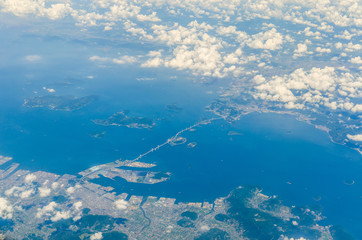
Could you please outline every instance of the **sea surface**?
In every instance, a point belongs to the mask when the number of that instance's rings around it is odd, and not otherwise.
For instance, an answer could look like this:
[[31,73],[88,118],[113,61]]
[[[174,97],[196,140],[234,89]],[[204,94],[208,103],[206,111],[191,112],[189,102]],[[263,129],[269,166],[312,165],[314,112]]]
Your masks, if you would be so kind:
[[[130,71],[126,68],[112,69],[93,70],[94,79],[78,76],[49,79],[47,74],[39,74],[35,77],[23,78],[25,72],[5,72],[0,79],[0,154],[13,157],[23,169],[48,171],[59,174],[75,174],[94,165],[110,162],[119,159],[134,159],[140,154],[163,142],[180,130],[189,126],[200,120],[213,117],[211,113],[205,112],[204,108],[217,96],[220,83],[208,84],[196,84],[185,76],[168,71],[162,74],[148,72]],[[175,146],[167,146],[141,160],[157,164],[156,169],[173,173],[170,181],[153,185],[145,185],[128,183],[120,179],[111,185],[119,192],[147,196],[171,197],[181,201],[212,201],[218,197],[226,196],[231,190],[241,185],[258,185],[267,195],[277,195],[288,205],[320,205],[326,218],[323,223],[341,225],[358,238],[362,240],[362,176],[362,159],[359,153],[346,147],[332,143],[326,133],[315,128],[288,115],[253,113],[232,124],[219,120],[181,135],[191,142],[198,143],[194,148],[188,148],[186,144]],[[21,105],[26,97],[48,94],[41,87],[53,87],[58,95],[67,94],[78,96],[97,95],[100,99],[81,109],[71,112],[54,111],[37,108],[26,108]],[[137,116],[153,118],[158,126],[150,130],[111,126],[102,126],[94,124],[91,120],[106,118],[120,110],[130,110],[130,116]],[[184,109],[180,112],[170,112],[165,107],[170,104],[175,104]],[[89,135],[105,132],[104,138],[98,139]],[[351,186],[345,184],[345,180],[354,180],[355,184]],[[229,135],[230,131],[240,133],[237,135]],[[100,179],[103,184],[107,183],[107,179]],[[140,79],[150,75],[152,79]]]

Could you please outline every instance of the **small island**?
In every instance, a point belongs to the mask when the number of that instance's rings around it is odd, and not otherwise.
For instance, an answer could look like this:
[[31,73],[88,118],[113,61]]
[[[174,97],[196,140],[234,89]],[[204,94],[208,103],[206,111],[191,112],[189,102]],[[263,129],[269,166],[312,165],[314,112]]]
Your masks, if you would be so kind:
[[89,96],[81,97],[80,98],[75,96],[68,95],[64,96],[46,95],[44,96],[32,97],[24,100],[24,102],[23,106],[33,108],[46,108],[50,110],[59,111],[72,111],[80,109],[86,106],[97,99],[98,97],[93,95]]
[[144,129],[148,129],[152,128],[156,125],[153,119],[142,117],[129,117],[128,115],[129,111],[121,111],[114,114],[110,117],[107,119],[101,119],[93,120],[94,123],[99,125],[108,126],[124,126],[130,128]]
[[167,105],[166,108],[168,111],[173,112],[180,112],[184,109],[180,107],[175,104],[169,104],[171,105]]

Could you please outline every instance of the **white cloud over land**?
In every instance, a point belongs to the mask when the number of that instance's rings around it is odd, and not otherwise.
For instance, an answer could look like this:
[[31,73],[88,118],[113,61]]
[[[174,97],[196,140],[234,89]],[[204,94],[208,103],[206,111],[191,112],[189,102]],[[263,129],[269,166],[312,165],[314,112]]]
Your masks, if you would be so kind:
[[351,100],[360,98],[362,95],[362,77],[358,75],[353,75],[348,72],[340,72],[336,69],[332,67],[326,67],[324,68],[313,68],[309,71],[304,69],[298,69],[288,75],[278,76],[274,76],[265,82],[260,82],[260,76],[254,81],[258,84],[254,87],[256,91],[252,93],[255,98],[267,101],[284,104],[285,108],[293,108],[298,109],[310,107],[317,108],[320,104],[333,110],[339,109],[358,113],[362,111],[362,105]]
[[347,137],[352,140],[355,141],[362,142],[362,134],[352,135],[348,134]]
[[7,199],[5,198],[0,197],[0,218],[7,219],[11,219],[13,215],[13,211],[14,211],[13,207]]

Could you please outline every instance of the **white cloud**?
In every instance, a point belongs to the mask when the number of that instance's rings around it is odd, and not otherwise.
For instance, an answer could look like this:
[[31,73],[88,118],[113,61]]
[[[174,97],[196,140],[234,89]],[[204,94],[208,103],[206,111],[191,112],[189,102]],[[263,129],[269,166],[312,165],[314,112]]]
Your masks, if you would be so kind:
[[261,32],[257,34],[251,36],[251,37],[252,38],[247,41],[247,45],[252,48],[258,49],[262,49],[275,50],[280,49],[282,44],[283,44],[283,38],[282,34],[278,33],[276,29],[272,28],[271,30],[265,32]]
[[74,187],[71,187],[67,188],[66,192],[69,194],[71,194],[75,192],[76,188]]
[[322,34],[318,31],[314,32],[310,30],[312,29],[310,27],[306,27],[303,31],[298,32],[298,34],[303,34],[308,37],[313,37],[317,39],[322,39]]
[[362,50],[362,45],[360,44],[353,44],[352,42],[348,42],[350,43],[344,45],[345,49],[345,51],[349,52],[353,52]]
[[78,209],[79,211],[82,206],[83,205],[81,201],[77,201],[79,202],[75,202],[73,205],[73,208],[78,211]]
[[[23,191],[24,189],[25,188],[21,187],[14,186],[9,189],[5,191],[5,195],[9,196],[13,196],[14,194],[14,193]],[[18,197],[18,194],[17,195]]]
[[341,49],[343,46],[343,44],[341,42],[337,42],[336,44],[335,42],[335,46],[337,49]]
[[121,56],[123,57],[115,58],[114,57],[113,62],[119,64],[133,63],[137,62],[137,58],[132,56]]
[[357,141],[362,142],[362,134],[352,135],[348,134],[347,137],[352,140],[355,141]]
[[202,225],[200,228],[201,231],[205,232],[210,230],[210,227],[207,225]]
[[40,10],[38,9],[43,9],[42,2],[43,1],[29,0],[4,0],[0,2],[0,3],[2,7],[1,11],[11,13],[17,16],[24,16],[28,14],[32,14],[36,13]]
[[20,195],[20,199],[21,197],[22,199],[29,198],[33,193],[34,195],[35,191],[34,189],[28,189],[30,190],[26,190],[20,193],[19,197]]
[[39,187],[39,193],[40,197],[46,197],[50,195],[51,191],[52,190],[46,187]]
[[70,211],[57,211],[54,216],[51,217],[51,221],[55,222],[63,219],[67,219],[71,218],[71,214]]
[[[360,2],[348,0],[338,1],[307,1],[285,0],[281,1],[271,0],[256,0],[252,1],[238,0],[229,1],[217,0],[210,1],[206,0],[183,0],[185,1],[173,0],[169,1],[163,0],[150,0],[146,1],[128,0],[111,0],[93,1],[89,4],[84,6],[80,5],[82,8],[76,10],[71,6],[70,1],[57,0],[53,0],[51,4],[46,5],[44,0],[0,0],[0,4],[3,12],[9,12],[19,16],[33,15],[47,17],[52,20],[62,18],[66,16],[71,16],[78,22],[82,24],[95,25],[101,24],[107,26],[109,23],[125,21],[130,19],[141,22],[156,22],[161,20],[156,14],[161,10],[166,9],[171,13],[176,13],[200,18],[202,17],[215,18],[227,22],[234,20],[243,21],[257,18],[266,19],[274,18],[281,19],[318,28],[320,30],[328,32],[333,31],[332,23],[338,26],[362,26],[362,20],[361,15],[362,7]],[[318,20],[318,24],[312,23]]]
[[338,35],[333,36],[336,38],[347,39],[345,40],[350,40],[355,36],[358,34],[352,34],[347,30],[346,30],[342,33],[344,34]]
[[7,199],[5,198],[0,197],[0,218],[7,219],[11,219],[13,215],[13,211],[14,211],[13,207]]
[[91,234],[90,240],[99,240],[103,238],[102,233],[103,232],[98,232],[96,233],[92,235]]
[[89,57],[89,60],[96,62],[104,62],[109,61],[109,58],[97,56],[93,56]]
[[35,193],[35,190],[32,188],[29,189],[29,188],[14,186],[13,187],[5,191],[5,195],[10,196],[23,198],[22,199],[28,198],[33,194]]
[[49,18],[49,19],[54,20],[62,18],[70,14],[76,14],[76,11],[71,8],[70,4],[66,3],[67,4],[61,3],[57,3],[59,4],[53,4],[48,8],[46,8],[42,9],[41,13]]
[[293,58],[302,57],[300,56],[305,56],[307,54],[311,54],[314,52],[308,51],[308,45],[307,47],[308,42],[306,41],[305,43],[301,43],[297,44],[297,49],[294,50]]
[[285,237],[281,240],[309,240],[305,238],[304,237],[296,238],[291,238]]
[[255,75],[253,79],[256,84],[260,84],[264,82],[265,82],[266,79],[261,75]]
[[[324,68],[313,68],[309,71],[305,71],[304,69],[298,69],[289,75],[279,76],[275,76],[265,81],[260,81],[261,83],[254,87],[256,91],[252,93],[255,97],[265,101],[269,101],[284,104],[283,107],[290,109],[292,108],[297,109],[303,108],[307,106],[314,108],[323,105],[333,110],[340,109],[355,112],[362,112],[362,104],[353,103],[351,100],[362,96],[362,77],[352,75],[351,73],[337,72],[335,68],[331,67],[326,67]],[[256,76],[256,78],[261,78],[260,76]],[[347,96],[350,98],[345,98]]]
[[36,180],[36,178],[37,178],[35,174],[29,174],[27,175],[26,176],[24,182],[28,184],[30,184]]
[[353,58],[348,61],[355,64],[362,64],[362,60],[360,56]]
[[49,215],[54,212],[56,207],[57,207],[57,203],[53,202],[50,202],[50,203],[42,208],[38,208],[38,210],[36,216],[38,218],[40,218],[46,215]]
[[57,189],[59,187],[59,183],[57,182],[53,182],[51,186],[53,190]]
[[76,14],[76,11],[71,8],[69,3],[59,3],[51,4],[48,9],[45,6],[45,0],[0,0],[0,6],[2,7],[1,11],[4,12],[11,13],[17,16],[23,17],[29,15],[34,15],[42,17],[47,17],[52,20],[56,20],[57,19],[62,18],[69,14]]
[[50,93],[55,93],[56,92],[55,89],[51,88],[48,88],[44,87],[41,89],[48,91]]
[[119,209],[124,210],[128,208],[128,202],[122,199],[118,199],[120,200],[116,200],[114,203],[117,209]]
[[94,62],[104,63],[108,63],[121,64],[133,63],[137,62],[137,58],[136,57],[124,55],[125,56],[123,56],[116,58],[103,57],[97,56],[92,56],[88,59]]
[[307,52],[308,47],[307,46],[306,44],[298,44],[297,46],[298,48],[293,52],[298,53],[303,53]]
[[316,50],[316,52],[323,53],[331,53],[331,49],[327,48],[325,48],[317,47]]
[[27,55],[29,56],[25,56],[25,60],[31,62],[37,62],[43,59],[42,58],[40,55]]

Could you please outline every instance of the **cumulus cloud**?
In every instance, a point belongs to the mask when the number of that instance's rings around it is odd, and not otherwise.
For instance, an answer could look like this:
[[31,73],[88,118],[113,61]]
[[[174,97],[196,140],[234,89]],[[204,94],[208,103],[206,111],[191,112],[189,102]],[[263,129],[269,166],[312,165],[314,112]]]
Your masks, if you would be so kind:
[[35,174],[29,174],[27,175],[26,176],[24,182],[28,184],[30,184],[36,180],[36,178],[37,178]]
[[322,39],[322,34],[318,31],[313,32],[310,27],[306,27],[303,31],[298,32],[298,34],[303,34],[308,37],[314,37],[316,39]]
[[124,210],[128,208],[128,202],[122,199],[118,199],[120,200],[116,200],[114,203],[117,209]]
[[297,53],[303,53],[307,52],[307,48],[308,48],[306,44],[299,44],[298,43],[297,48],[294,52]]
[[[264,100],[284,104],[284,107],[290,109],[301,109],[305,107],[318,107],[319,105],[323,105],[333,110],[340,109],[355,112],[362,112],[361,104],[351,102],[351,99],[360,97],[362,94],[362,76],[355,76],[350,73],[338,72],[334,67],[326,67],[324,68],[313,68],[309,71],[305,71],[304,69],[298,69],[289,75],[279,76],[274,76],[266,82],[260,81],[259,85],[255,86],[256,91],[252,93],[255,97]],[[255,76],[256,79],[262,79],[261,76]],[[346,95],[350,98],[345,98]]]
[[261,75],[255,75],[253,79],[256,84],[260,84],[264,82],[265,82],[266,79]]
[[46,187],[39,187],[38,192],[39,190],[39,196],[42,197],[46,197],[50,195],[51,191],[52,190]]
[[202,225],[200,228],[201,231],[205,232],[210,230],[210,227],[207,225]]
[[62,18],[69,14],[76,14],[76,11],[72,9],[69,3],[58,3],[52,4],[47,8],[44,0],[0,0],[0,6],[2,7],[1,11],[14,14],[14,15],[23,17],[29,15],[34,15],[48,18],[52,20],[56,20],[57,19]]
[[75,192],[76,188],[74,187],[70,187],[66,189],[66,192],[69,194],[71,194]]
[[54,212],[56,207],[57,207],[57,203],[53,202],[50,202],[50,203],[42,208],[38,208],[38,210],[36,216],[38,218],[40,218],[44,216],[49,215]]
[[33,189],[28,189],[30,190],[26,190],[22,192],[21,192],[19,196],[23,199],[28,198],[33,194],[35,193],[35,190]]
[[300,56],[305,56],[307,54],[311,54],[314,52],[308,51],[308,42],[306,41],[305,43],[301,43],[297,44],[297,47],[294,51],[293,58],[302,57]]
[[37,218],[48,217],[50,217],[50,220],[54,222],[64,219],[68,219],[72,217],[72,215],[70,211],[59,211],[57,210],[58,204],[54,202],[50,202],[50,203],[42,208],[38,208],[36,215]]
[[153,41],[164,43],[171,49],[167,52],[162,50],[149,52],[146,60],[142,63],[141,67],[166,67],[181,70],[188,70],[193,74],[208,77],[223,78],[229,76],[239,76],[244,68],[240,66],[246,62],[242,55],[242,50],[240,47],[226,51],[222,37],[217,34],[226,34],[232,36],[236,36],[235,40],[240,44],[244,45],[245,38],[248,35],[239,31],[234,28],[227,28],[223,27],[217,28],[205,23],[200,23],[197,21],[193,21],[185,26],[181,26],[177,24],[170,26],[156,25],[152,26],[153,34]]
[[7,219],[11,219],[13,215],[13,211],[14,211],[13,207],[7,199],[5,198],[0,197],[0,218]]
[[209,24],[194,22],[189,23],[187,27],[179,26],[169,27],[158,25],[153,26],[154,34],[156,34],[156,40],[163,42],[173,48],[171,55],[162,58],[161,51],[153,51],[149,53],[150,58],[141,65],[144,67],[154,67],[163,66],[183,70],[190,70],[194,73],[206,76],[222,77],[225,73],[225,65],[222,60],[222,57],[219,51],[222,47],[220,40],[208,34],[208,31],[212,28]]
[[71,218],[71,214],[70,211],[56,211],[55,215],[51,217],[51,221],[55,222],[61,220],[63,220]]
[[355,64],[362,64],[362,60],[360,56],[353,58],[348,61]]
[[[161,19],[157,16],[160,9],[166,9],[171,13],[183,13],[185,12],[193,17],[206,17],[220,19],[226,22],[232,20],[243,21],[257,18],[262,19],[276,18],[307,25],[311,27],[316,27],[322,31],[331,32],[333,29],[329,23],[339,26],[362,26],[361,10],[362,6],[359,2],[346,0],[342,1],[303,1],[287,0],[283,1],[267,0],[256,0],[252,1],[238,0],[229,1],[217,0],[210,1],[206,0],[187,0],[183,1],[175,0],[149,0],[145,1],[129,0],[110,0],[94,1],[80,9],[76,9],[68,1],[56,0],[52,1],[52,4],[46,5],[44,0],[1,0],[0,3],[3,12],[8,12],[18,16],[26,16],[31,14],[48,18],[54,20],[69,16],[73,17],[76,21],[82,24],[93,25],[97,25],[101,24],[109,27],[109,24],[121,21],[126,21],[130,19],[141,22],[159,22]],[[313,23],[317,19],[319,24]]]
[[325,48],[317,47],[316,50],[316,52],[323,53],[331,53],[331,49],[327,48]]
[[251,39],[247,41],[247,45],[252,48],[258,49],[262,49],[275,50],[280,49],[282,44],[283,44],[283,35],[278,32],[274,27],[270,30],[265,32],[261,32],[257,34],[251,36]]
[[90,240],[99,240],[103,238],[102,233],[103,232],[98,232],[96,233],[92,235],[91,234]]
[[56,92],[55,89],[51,88],[48,88],[44,87],[41,89],[48,91],[50,93],[55,93]]
[[32,188],[28,189],[30,188],[14,186],[13,187],[5,191],[5,195],[15,197],[19,197],[23,199],[29,198],[29,197],[35,193],[35,190]]
[[356,37],[356,34],[352,34],[347,30],[346,30],[342,33],[344,34],[338,35],[333,36],[336,38],[346,39],[347,40],[351,40],[355,35]]
[[348,134],[347,137],[352,140],[355,141],[362,142],[362,134],[352,135]]
[[307,239],[303,237],[297,238],[292,238],[284,237],[283,240],[307,240]]
[[345,51],[349,52],[353,52],[362,50],[362,45],[360,44],[355,44],[351,42],[350,42],[347,44],[342,45],[345,47]]
[[73,208],[77,211],[81,209],[82,205],[83,205],[81,201],[77,201],[79,202],[75,202],[73,205]]
[[57,182],[53,182],[51,186],[53,190],[57,189],[59,187],[59,183]]

